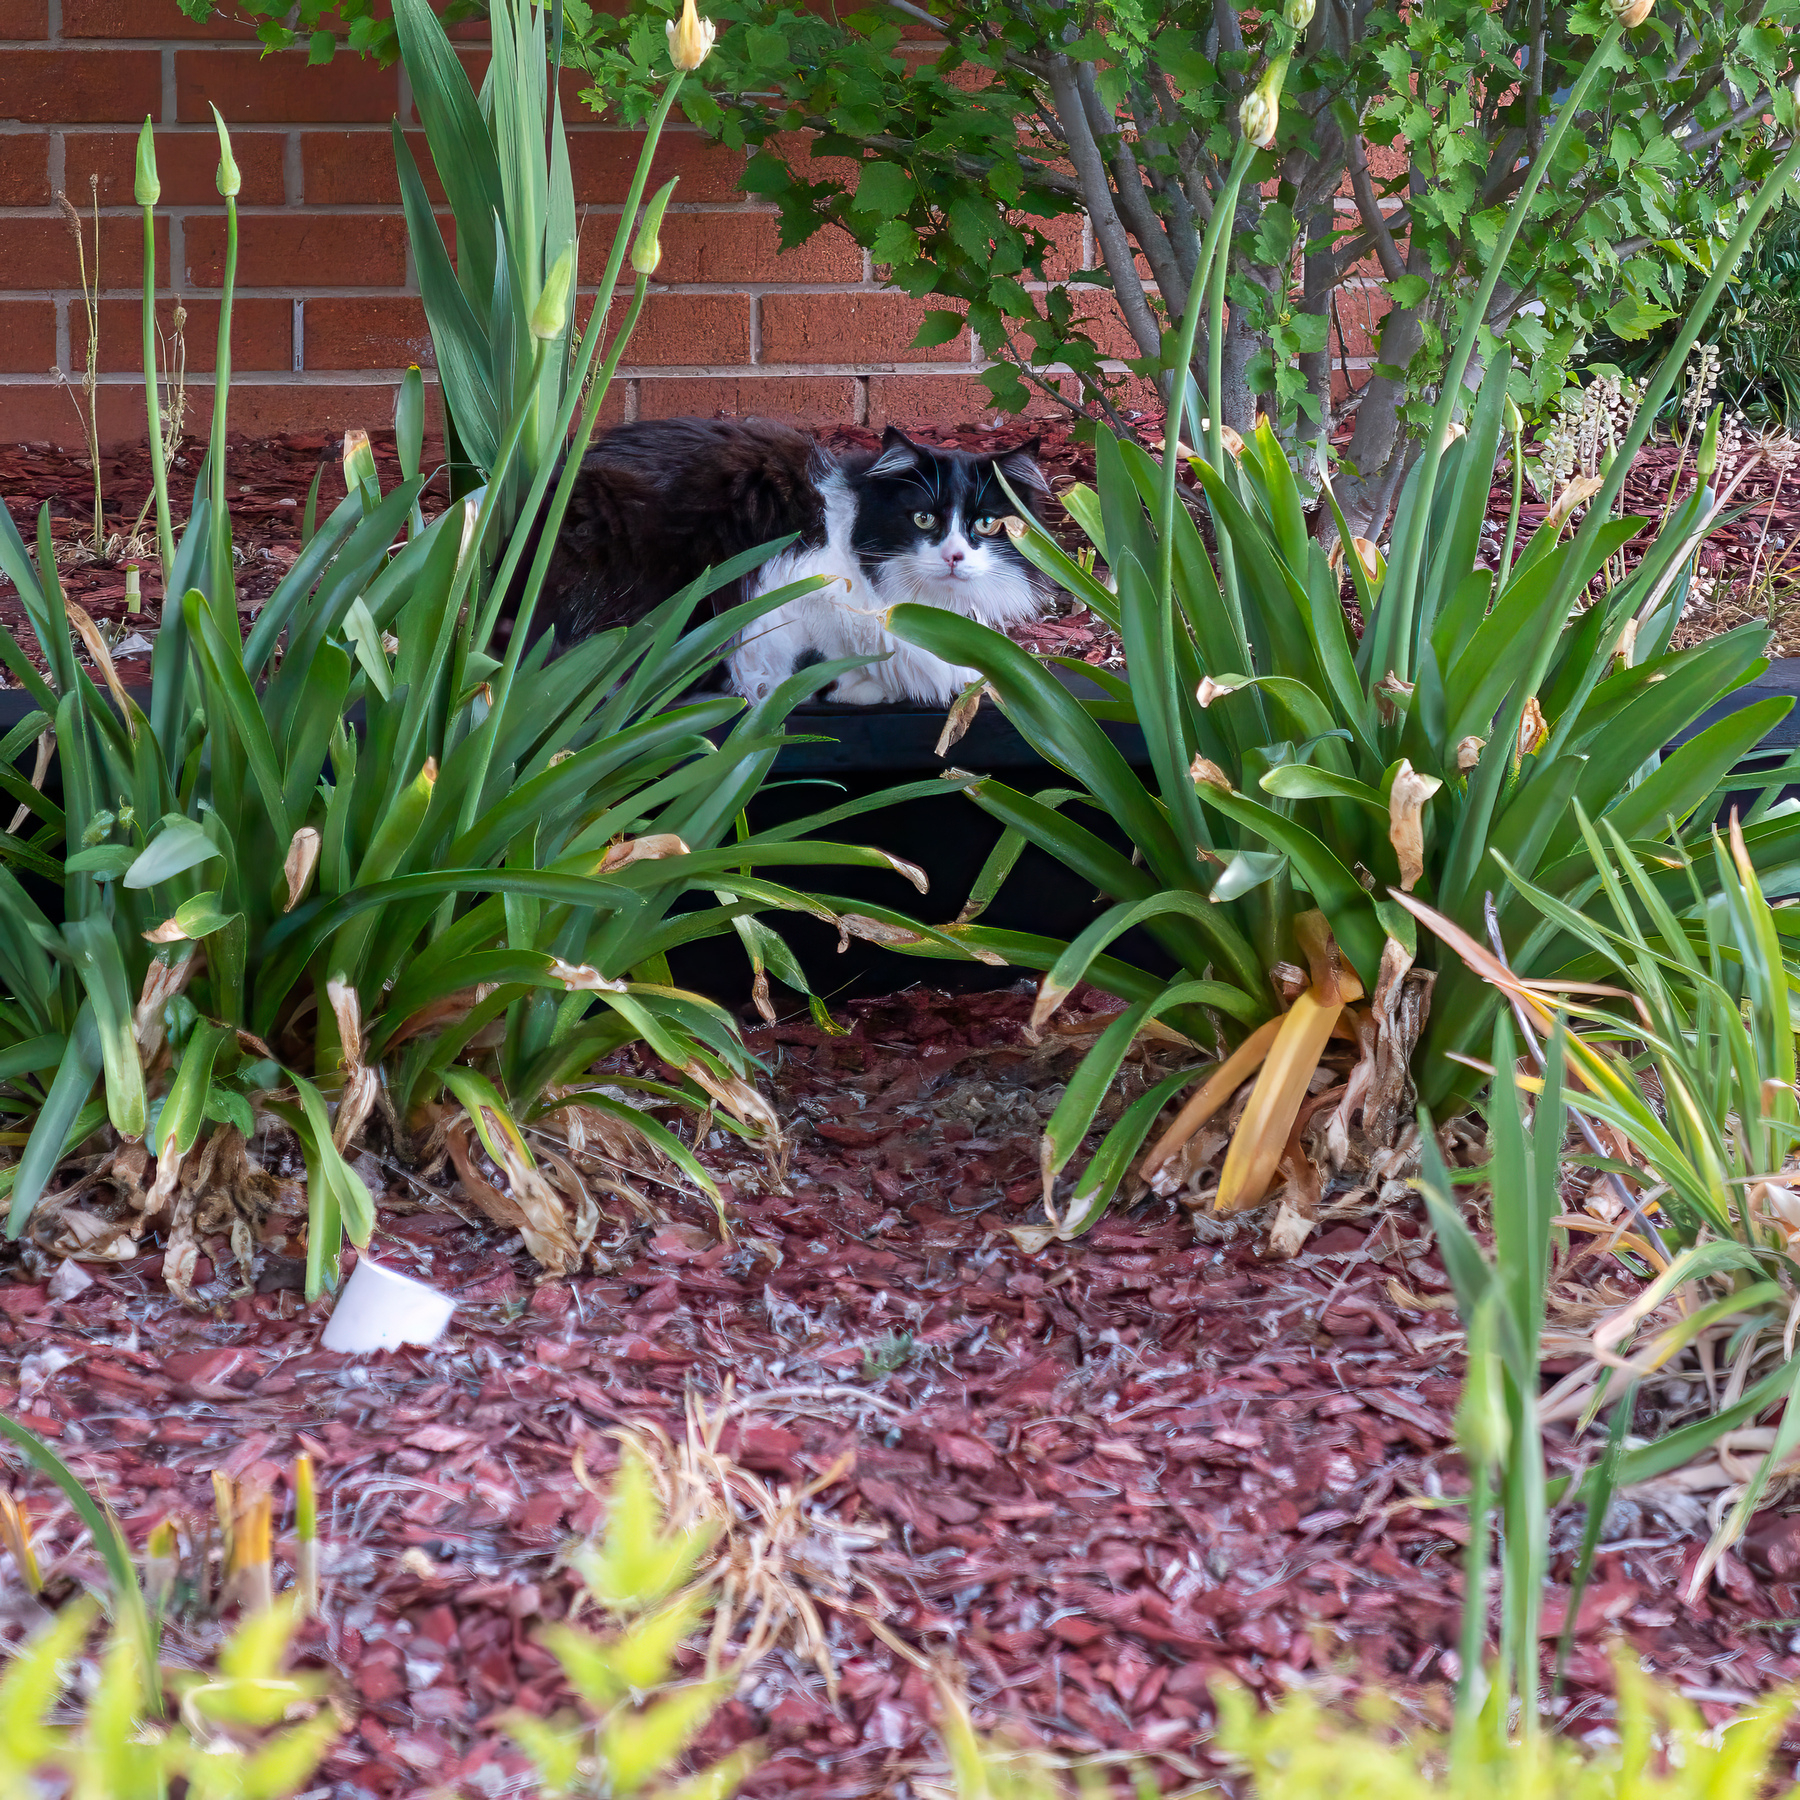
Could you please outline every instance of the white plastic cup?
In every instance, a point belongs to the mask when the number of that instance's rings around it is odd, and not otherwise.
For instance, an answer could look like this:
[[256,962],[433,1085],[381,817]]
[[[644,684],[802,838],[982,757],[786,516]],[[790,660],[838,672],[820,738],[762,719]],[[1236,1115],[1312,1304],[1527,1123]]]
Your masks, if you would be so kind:
[[444,1334],[454,1310],[454,1300],[425,1284],[383,1267],[364,1254],[358,1259],[325,1327],[321,1346],[328,1351],[360,1355],[407,1345],[430,1346]]

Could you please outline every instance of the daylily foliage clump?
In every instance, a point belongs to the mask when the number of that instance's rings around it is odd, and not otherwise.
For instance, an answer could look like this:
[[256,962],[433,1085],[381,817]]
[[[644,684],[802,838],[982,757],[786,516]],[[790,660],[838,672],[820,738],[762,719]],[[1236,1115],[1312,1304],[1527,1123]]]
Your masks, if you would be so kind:
[[[1191,383],[1184,413],[1197,453],[1169,433],[1160,466],[1133,442],[1099,436],[1097,490],[1066,497],[1113,581],[1106,585],[1038,528],[1020,540],[1027,554],[1122,634],[1130,679],[1099,674],[1105,699],[1079,702],[1038,662],[986,627],[924,607],[896,606],[888,621],[898,636],[982,672],[1013,724],[1068,782],[1033,796],[984,779],[969,794],[1008,828],[976,895],[989,898],[1026,841],[1062,858],[1111,903],[1067,946],[984,929],[969,910],[959,936],[1045,970],[1037,1021],[1085,978],[1130,1002],[1071,1083],[1044,1136],[1046,1235],[1077,1234],[1130,1179],[1232,1212],[1262,1200],[1281,1171],[1280,1243],[1303,1239],[1326,1184],[1373,1187],[1417,1168],[1414,1093],[1436,1113],[1467,1104],[1498,997],[1417,930],[1408,902],[1424,903],[1484,940],[1491,895],[1502,940],[1524,939],[1519,974],[1555,977],[1585,948],[1562,933],[1533,932],[1525,883],[1581,906],[1596,891],[1582,815],[1645,849],[1655,890],[1678,911],[1708,904],[1718,871],[1676,859],[1674,832],[1733,792],[1766,797],[1741,835],[1751,867],[1784,868],[1800,856],[1800,820],[1767,805],[1793,769],[1734,772],[1793,703],[1777,696],[1747,706],[1664,752],[1723,697],[1766,667],[1769,631],[1747,625],[1688,651],[1669,648],[1700,542],[1725,516],[1707,488],[1679,500],[1629,573],[1618,555],[1651,522],[1613,516],[1626,472],[1739,254],[1800,169],[1795,148],[1758,189],[1571,538],[1557,511],[1513,555],[1517,513],[1498,570],[1483,560],[1480,532],[1509,402],[1509,357],[1497,346],[1465,424],[1456,418],[1479,333],[1473,318],[1453,350],[1422,455],[1399,498],[1388,560],[1358,541],[1344,561],[1362,626],[1355,634],[1340,599],[1340,573],[1308,527],[1305,492],[1269,422],[1228,442],[1222,415],[1222,317],[1239,243],[1216,209],[1169,361],[1179,371],[1206,323],[1207,398]],[[1067,1195],[1056,1184],[1084,1141],[1131,1045],[1145,1029],[1171,1027],[1221,1060],[1175,1069],[1124,1110]],[[1577,79],[1502,225],[1473,306],[1481,314],[1590,93],[1622,44],[1623,23],[1613,22]],[[1108,954],[1131,928],[1146,929],[1179,970],[1171,981]],[[1154,772],[1146,783],[1101,730],[1101,719],[1142,727]],[[1137,1153],[1171,1099],[1206,1078],[1140,1163]],[[1176,481],[1185,465],[1213,526],[1209,548]],[[1231,1127],[1204,1129],[1254,1073],[1258,1080]],[[1241,139],[1225,198],[1243,188],[1255,155]],[[1083,819],[1108,819],[1131,840],[1131,857]],[[1342,542],[1355,537],[1325,486]]]
[[[728,696],[680,700],[757,606],[735,608],[683,634],[698,600],[755,565],[757,552],[675,598],[634,628],[595,636],[552,663],[528,631],[551,540],[648,281],[636,271],[625,319],[601,356],[606,307],[576,336],[567,303],[575,248],[565,180],[530,186],[488,241],[489,360],[464,367],[464,441],[487,425],[481,485],[424,519],[424,386],[415,370],[398,397],[401,485],[382,493],[364,435],[345,439],[346,498],[323,520],[309,499],[301,554],[247,629],[240,611],[225,490],[230,334],[237,247],[235,168],[222,122],[220,173],[229,226],[211,446],[191,515],[177,538],[160,466],[156,491],[166,590],[148,712],[117,678],[105,636],[60,589],[46,509],[33,560],[10,520],[0,517],[0,562],[21,593],[39,658],[0,631],[0,657],[37,706],[0,749],[0,782],[23,806],[0,860],[0,1106],[16,1120],[23,1154],[0,1174],[10,1225],[57,1254],[125,1258],[151,1230],[167,1232],[170,1283],[187,1294],[203,1236],[225,1234],[245,1276],[280,1186],[245,1150],[270,1125],[291,1131],[305,1156],[307,1293],[332,1285],[342,1238],[366,1244],[375,1219],[366,1152],[419,1171],[453,1162],[466,1190],[557,1273],[576,1269],[600,1220],[592,1184],[619,1186],[621,1159],[717,1191],[666,1117],[690,1109],[774,1146],[777,1131],[733,1019],[717,1003],[672,985],[666,953],[693,938],[736,928],[763,964],[786,950],[754,913],[794,907],[838,923],[842,909],[754,871],[850,862],[907,871],[884,853],[809,838],[854,805],[759,836],[743,829],[745,807],[775,760],[787,711],[844,667],[809,668],[754,708]],[[458,145],[458,181],[501,187],[510,144],[567,174],[544,48],[545,17],[522,0],[478,97],[425,0],[399,0],[421,115]],[[655,133],[649,134],[602,282],[610,290],[633,242],[653,243],[664,196],[640,215]],[[138,151],[147,320],[155,291],[156,146],[147,122]],[[54,800],[11,769],[12,758],[51,732],[63,789]],[[489,652],[502,602],[532,543],[518,619],[502,657]],[[590,1081],[595,1062],[637,1044],[662,1070]],[[478,262],[466,233],[451,292]],[[671,43],[690,65],[699,40]]]

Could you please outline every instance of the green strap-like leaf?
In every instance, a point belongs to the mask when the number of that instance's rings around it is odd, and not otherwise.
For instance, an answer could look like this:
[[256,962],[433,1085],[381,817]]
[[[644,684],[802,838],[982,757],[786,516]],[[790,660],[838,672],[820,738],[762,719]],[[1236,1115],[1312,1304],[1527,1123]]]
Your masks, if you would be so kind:
[[91,1001],[83,1001],[48,1093],[16,1168],[6,1234],[16,1240],[30,1217],[52,1173],[65,1156],[78,1146],[71,1139],[77,1123],[87,1119],[87,1132],[97,1128],[101,1119],[83,1111],[103,1064],[100,1036]]

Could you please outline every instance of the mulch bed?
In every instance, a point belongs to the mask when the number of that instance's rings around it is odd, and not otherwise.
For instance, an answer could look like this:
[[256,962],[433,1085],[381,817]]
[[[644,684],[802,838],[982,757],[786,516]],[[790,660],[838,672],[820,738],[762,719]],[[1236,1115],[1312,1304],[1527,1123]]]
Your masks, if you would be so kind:
[[[778,1490],[846,1469],[807,1506],[811,1532],[789,1567],[811,1568],[837,1688],[789,1649],[768,1656],[713,1723],[701,1751],[764,1736],[774,1753],[746,1790],[754,1796],[904,1796],[940,1759],[928,1680],[873,1632],[865,1614],[923,1654],[954,1653],[979,1717],[1075,1756],[1111,1750],[1147,1756],[1165,1792],[1219,1773],[1204,1749],[1211,1679],[1227,1673],[1271,1699],[1302,1681],[1340,1699],[1380,1683],[1415,1717],[1443,1719],[1460,1603],[1460,1515],[1428,1503],[1463,1486],[1452,1438],[1461,1344],[1420,1215],[1407,1206],[1332,1227],[1289,1263],[1265,1263],[1256,1229],[1192,1223],[1160,1202],[1111,1216],[1079,1243],[1026,1258],[1006,1234],[1037,1202],[1037,1133],[1086,1040],[1026,1041],[1021,990],[954,999],[921,989],[849,1007],[845,1038],[792,1022],[753,1035],[794,1138],[785,1187],[735,1148],[702,1151],[725,1184],[736,1242],[719,1242],[708,1204],[674,1196],[667,1222],[603,1227],[605,1271],[539,1287],[518,1239],[466,1219],[457,1192],[391,1183],[375,1253],[455,1295],[460,1311],[441,1346],[353,1361],[318,1349],[323,1307],[303,1308],[291,1264],[269,1254],[254,1297],[237,1297],[201,1263],[211,1317],[178,1309],[148,1256],[60,1303],[13,1249],[0,1288],[0,1407],[45,1434],[104,1495],[138,1545],[162,1516],[205,1520],[214,1468],[276,1493],[278,1587],[293,1556],[287,1473],[303,1448],[321,1468],[326,1618],[305,1637],[354,1719],[322,1778],[331,1797],[510,1793],[521,1763],[499,1727],[508,1707],[549,1712],[568,1700],[535,1631],[568,1611],[576,1586],[562,1558],[600,1514],[571,1468],[578,1449],[600,1483],[616,1462],[615,1428],[651,1420],[679,1438],[687,1399],[731,1409],[723,1447]],[[1645,1501],[1622,1500],[1611,1517],[1578,1630],[1562,1717],[1576,1735],[1607,1728],[1615,1636],[1719,1720],[1748,1698],[1800,1677],[1800,1532],[1773,1514],[1693,1607],[1678,1599],[1700,1542]],[[59,1497],[30,1475],[14,1478],[40,1525],[44,1564],[100,1584],[100,1564]],[[1554,1522],[1555,1582],[1567,1582],[1581,1523],[1567,1511]],[[14,1639],[35,1610],[9,1576],[0,1621]],[[175,1652],[201,1650],[217,1628],[188,1618],[170,1631]],[[1554,1430],[1549,1455],[1559,1471],[1577,1461]],[[1562,1624],[1562,1587],[1549,1596],[1546,1631]],[[1153,1074],[1133,1066],[1119,1103]]]
[[[1772,474],[1746,482],[1736,497],[1748,515],[1717,530],[1700,554],[1701,571],[1714,585],[1711,594],[1693,599],[1674,640],[1681,648],[1752,619],[1775,626],[1777,655],[1800,655],[1800,607],[1792,575],[1778,577],[1774,602],[1750,595],[1751,577],[1791,568],[1800,552],[1800,478],[1784,483],[1777,495]],[[339,440],[312,432],[252,442],[233,436],[228,456],[228,485],[240,558],[240,604],[253,617],[299,552],[303,502],[315,472],[323,465],[320,518],[344,497]],[[125,624],[124,555],[110,562],[62,559],[92,532],[92,475],[83,453],[24,446],[0,449],[0,494],[34,550],[38,507],[48,501],[65,591],[99,621]],[[917,432],[919,439],[985,453],[1039,436],[1039,458],[1055,490],[1095,478],[1092,447],[1072,442],[1068,426],[1055,422]],[[1015,629],[1015,639],[1036,654],[1060,656],[1120,670],[1125,664],[1121,642],[1105,623],[1064,595],[1042,619]],[[108,453],[102,468],[109,533],[128,532],[151,488],[147,449]],[[1679,452],[1672,442],[1656,441],[1642,449],[1626,481],[1627,508],[1660,520]],[[186,518],[202,447],[190,444],[171,469],[171,501],[177,527]],[[159,565],[149,546],[139,559],[145,610],[132,624],[154,627],[161,596]],[[1490,490],[1488,557],[1496,557],[1511,502],[1510,476]],[[835,450],[876,447],[880,434],[851,425],[819,434]],[[400,479],[392,432],[370,434],[385,489]],[[21,632],[25,618],[11,584],[0,574],[0,623]],[[1528,482],[1521,510],[1520,543],[1527,540],[1550,508],[1534,498]],[[1051,526],[1070,552],[1086,543],[1075,524],[1057,508]],[[440,474],[427,486],[421,505],[428,518],[446,504],[447,486]],[[119,660],[126,682],[148,681],[148,657]],[[436,467],[442,445],[427,443],[425,468]],[[1684,496],[1694,482],[1690,457],[1680,488]]]
[[[287,1499],[293,1455],[314,1454],[325,1491],[327,1616],[305,1638],[355,1720],[326,1770],[331,1797],[512,1793],[522,1764],[498,1725],[510,1706],[550,1712],[568,1699],[535,1630],[568,1612],[577,1587],[562,1558],[600,1514],[571,1467],[577,1449],[603,1487],[619,1426],[649,1420],[679,1436],[688,1395],[732,1410],[723,1441],[742,1466],[787,1489],[854,1460],[809,1506],[836,1692],[789,1648],[765,1659],[709,1731],[703,1753],[758,1735],[776,1751],[748,1788],[756,1796],[900,1796],[940,1764],[929,1681],[872,1630],[867,1614],[923,1654],[954,1653],[983,1725],[999,1723],[1062,1752],[1148,1755],[1166,1790],[1218,1775],[1203,1746],[1211,1679],[1229,1673],[1269,1698],[1302,1681],[1340,1698],[1380,1683],[1422,1718],[1443,1718],[1460,1606],[1460,1512],[1415,1503],[1461,1488],[1452,1424],[1462,1364],[1445,1282],[1418,1216],[1407,1208],[1336,1224],[1289,1263],[1264,1262],[1258,1230],[1197,1223],[1159,1203],[1107,1220],[1079,1243],[1026,1258],[1005,1233],[1037,1204],[1037,1136],[1081,1045],[1025,1042],[1020,992],[951,999],[919,989],[850,1006],[845,1039],[793,1022],[752,1035],[795,1141],[785,1189],[724,1147],[701,1151],[725,1182],[736,1242],[718,1242],[709,1205],[677,1196],[663,1225],[615,1224],[601,1272],[541,1287],[519,1242],[478,1221],[452,1189],[389,1183],[376,1254],[457,1296],[453,1333],[438,1349],[352,1361],[317,1348],[324,1310],[300,1304],[294,1264],[269,1245],[253,1297],[213,1280],[210,1317],[176,1307],[151,1255],[57,1301],[43,1264],[0,1251],[0,1407],[46,1434],[106,1496],[138,1545],[159,1518],[207,1519],[215,1467]],[[1616,1507],[1579,1624],[1562,1717],[1577,1736],[1610,1720],[1608,1640],[1618,1634],[1714,1718],[1800,1674],[1800,1522],[1769,1513],[1695,1606],[1680,1601],[1705,1529],[1642,1498]],[[232,446],[229,470],[246,612],[258,607],[297,553],[305,489],[323,461],[322,514],[344,494],[334,439],[297,436]],[[42,500],[64,552],[91,524],[89,475],[80,456],[0,449],[0,490],[28,538]],[[47,1562],[99,1584],[99,1563],[58,1495],[21,1474]],[[1079,608],[1033,626],[1031,648],[1117,666],[1118,642]],[[123,568],[68,560],[64,587],[102,621],[122,619]],[[121,455],[106,470],[110,523],[127,527],[148,488],[147,458]],[[1631,474],[1629,504],[1659,513],[1673,451],[1652,447]],[[1092,455],[1052,428],[1041,452],[1055,484],[1092,477]],[[1751,566],[1763,509],[1706,552],[1727,579]],[[35,1611],[13,1580],[0,1589],[0,1632],[15,1642]],[[170,1632],[174,1652],[204,1653],[218,1627],[190,1616]],[[1581,1521],[1558,1517],[1556,1582],[1568,1581]],[[970,428],[940,439],[988,449],[1021,433]],[[185,516],[198,455],[175,468],[177,519]],[[373,439],[385,486],[399,477],[390,434]],[[143,623],[153,626],[161,587],[145,558]],[[1770,536],[1800,537],[1785,491]],[[16,596],[0,581],[0,623],[22,624]],[[1579,1460],[1553,1430],[1550,1457],[1560,1471]],[[868,1541],[843,1565],[846,1529]]]
[[[94,619],[128,637],[132,628],[155,629],[164,591],[151,510],[139,529],[142,555],[122,548],[107,562],[92,559],[93,482],[86,455],[27,445],[0,448],[0,491],[22,535],[35,554],[40,508],[47,502],[63,590]],[[299,554],[306,497],[316,473],[323,469],[318,506],[320,522],[347,496],[341,461],[341,439],[313,432],[251,442],[233,433],[227,444],[227,496],[234,524],[240,611],[252,619]],[[140,445],[103,456],[102,487],[109,540],[129,535],[153,489],[148,447]],[[188,516],[205,446],[191,443],[178,452],[169,470],[170,502],[177,537]],[[0,622],[35,652],[35,640],[14,587],[0,574]],[[384,492],[399,483],[401,473],[392,431],[370,435]],[[149,684],[148,652],[115,659],[127,685]],[[126,614],[126,560],[139,563],[143,608],[136,617]],[[432,518],[448,503],[447,486],[440,474],[421,497],[421,511]],[[441,446],[427,445],[426,470],[441,458]]]

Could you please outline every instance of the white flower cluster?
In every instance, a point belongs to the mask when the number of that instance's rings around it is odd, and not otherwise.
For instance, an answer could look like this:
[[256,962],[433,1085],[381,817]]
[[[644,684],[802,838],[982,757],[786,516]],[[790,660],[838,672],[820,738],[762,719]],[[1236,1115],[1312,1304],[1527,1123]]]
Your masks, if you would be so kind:
[[1757,443],[1764,461],[1776,476],[1791,475],[1800,459],[1800,442],[1788,435],[1785,429],[1777,428],[1763,434]]
[[1690,370],[1681,405],[1683,427],[1690,433],[1696,433],[1702,429],[1715,397],[1720,359],[1718,347],[1711,343],[1700,343],[1694,348],[1695,362]]
[[1615,448],[1634,421],[1646,388],[1642,381],[1600,375],[1575,395],[1565,392],[1561,399],[1561,414],[1553,430],[1539,442],[1540,456],[1526,467],[1539,498],[1547,500],[1559,492],[1577,475],[1594,476],[1605,453]]

